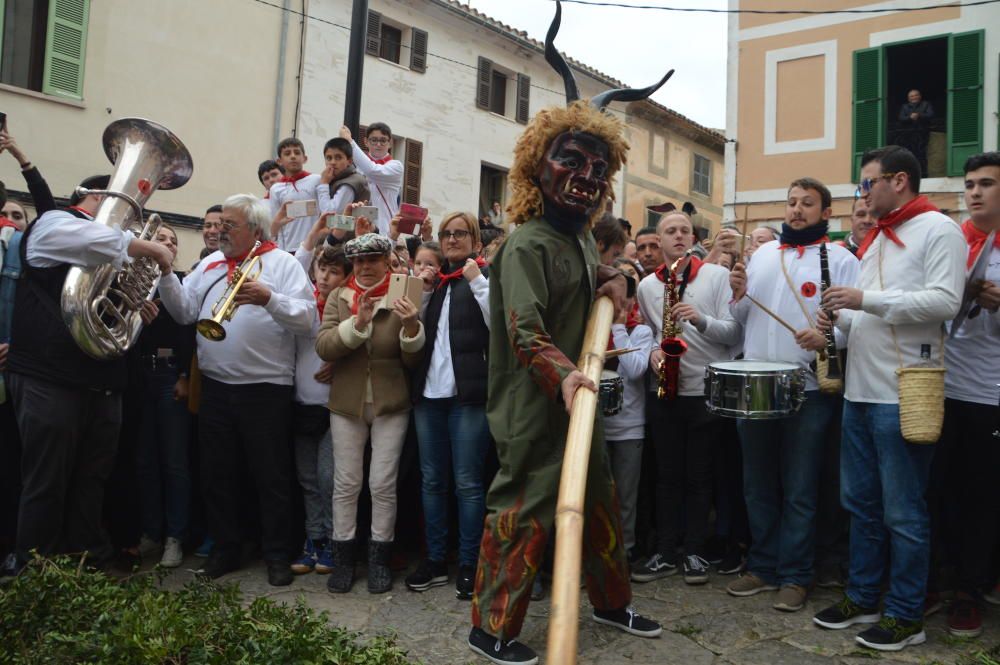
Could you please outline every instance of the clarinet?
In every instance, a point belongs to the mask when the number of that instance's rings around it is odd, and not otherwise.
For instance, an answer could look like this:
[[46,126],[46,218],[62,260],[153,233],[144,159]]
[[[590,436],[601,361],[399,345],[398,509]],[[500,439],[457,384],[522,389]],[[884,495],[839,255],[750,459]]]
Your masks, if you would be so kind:
[[[827,363],[827,377],[831,379],[840,379],[844,377],[840,363],[840,356],[836,344],[831,322],[831,328],[825,332]],[[831,285],[826,243],[819,243],[819,250],[821,273],[821,296]],[[827,309],[823,309],[829,320],[833,322],[833,313]]]

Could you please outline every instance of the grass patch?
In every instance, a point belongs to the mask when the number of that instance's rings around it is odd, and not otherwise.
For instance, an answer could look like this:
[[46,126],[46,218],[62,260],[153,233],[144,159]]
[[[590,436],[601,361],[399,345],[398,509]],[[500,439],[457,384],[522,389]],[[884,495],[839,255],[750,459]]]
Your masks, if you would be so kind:
[[679,624],[670,631],[687,637],[693,637],[701,633],[702,629],[691,624],[683,623],[685,624]]
[[91,662],[182,664],[285,663],[356,665],[404,665],[411,662],[391,637],[378,637],[366,642],[357,634],[329,624],[326,613],[317,613],[300,600],[291,606],[258,597],[245,606],[238,587],[197,580],[174,592],[160,588],[164,573],[142,574],[119,580],[84,569],[83,561],[62,557],[51,560],[36,558],[21,575],[0,590],[0,626],[4,626],[0,647],[0,663],[37,664]]

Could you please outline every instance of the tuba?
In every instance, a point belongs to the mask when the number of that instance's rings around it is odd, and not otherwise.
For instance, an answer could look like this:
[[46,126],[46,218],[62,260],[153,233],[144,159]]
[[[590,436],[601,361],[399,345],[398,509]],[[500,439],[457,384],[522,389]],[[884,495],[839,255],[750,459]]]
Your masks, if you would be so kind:
[[[76,189],[79,195],[96,194],[106,196],[96,211],[94,223],[135,232],[140,240],[153,240],[162,222],[156,213],[138,230],[143,221],[143,206],[157,189],[173,189],[184,185],[191,177],[193,165],[189,152],[175,135],[157,123],[137,118],[123,118],[112,123],[104,130],[103,143],[106,155],[115,166],[107,190]],[[65,279],[61,296],[63,318],[75,342],[88,355],[100,361],[122,356],[137,339],[142,325],[139,309],[154,293],[160,277],[160,269],[152,259],[140,256],[118,271],[106,264],[93,268],[71,267]]]

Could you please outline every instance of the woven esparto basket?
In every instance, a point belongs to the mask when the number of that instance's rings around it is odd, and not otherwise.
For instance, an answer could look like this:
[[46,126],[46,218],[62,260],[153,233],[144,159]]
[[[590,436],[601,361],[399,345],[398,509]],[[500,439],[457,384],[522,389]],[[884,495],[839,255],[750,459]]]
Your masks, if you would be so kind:
[[940,437],[944,416],[944,403],[945,369],[941,367],[907,367],[897,369],[899,396],[899,412],[901,432],[906,441],[917,444],[935,444]]
[[842,394],[844,387],[844,383],[843,379],[833,379],[829,378],[827,373],[829,360],[817,354],[816,359],[816,377],[820,392],[824,394]]

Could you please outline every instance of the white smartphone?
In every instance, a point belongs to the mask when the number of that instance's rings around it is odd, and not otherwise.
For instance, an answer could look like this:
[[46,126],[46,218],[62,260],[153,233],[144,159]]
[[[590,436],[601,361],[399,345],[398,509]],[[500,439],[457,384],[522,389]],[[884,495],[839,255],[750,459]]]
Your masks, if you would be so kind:
[[327,227],[330,229],[348,231],[353,231],[355,227],[355,220],[352,216],[340,214],[332,214],[327,216]]
[[362,217],[366,218],[373,227],[377,226],[379,215],[378,207],[373,206],[359,206],[352,211],[353,217],[358,218]]
[[389,287],[387,294],[387,302],[390,306],[397,300],[406,296],[414,306],[420,307],[423,288],[423,281],[419,278],[406,275],[396,274],[391,275]]
[[317,204],[316,200],[297,200],[289,202],[286,208],[286,213],[288,217],[297,218],[315,216],[317,213]]

